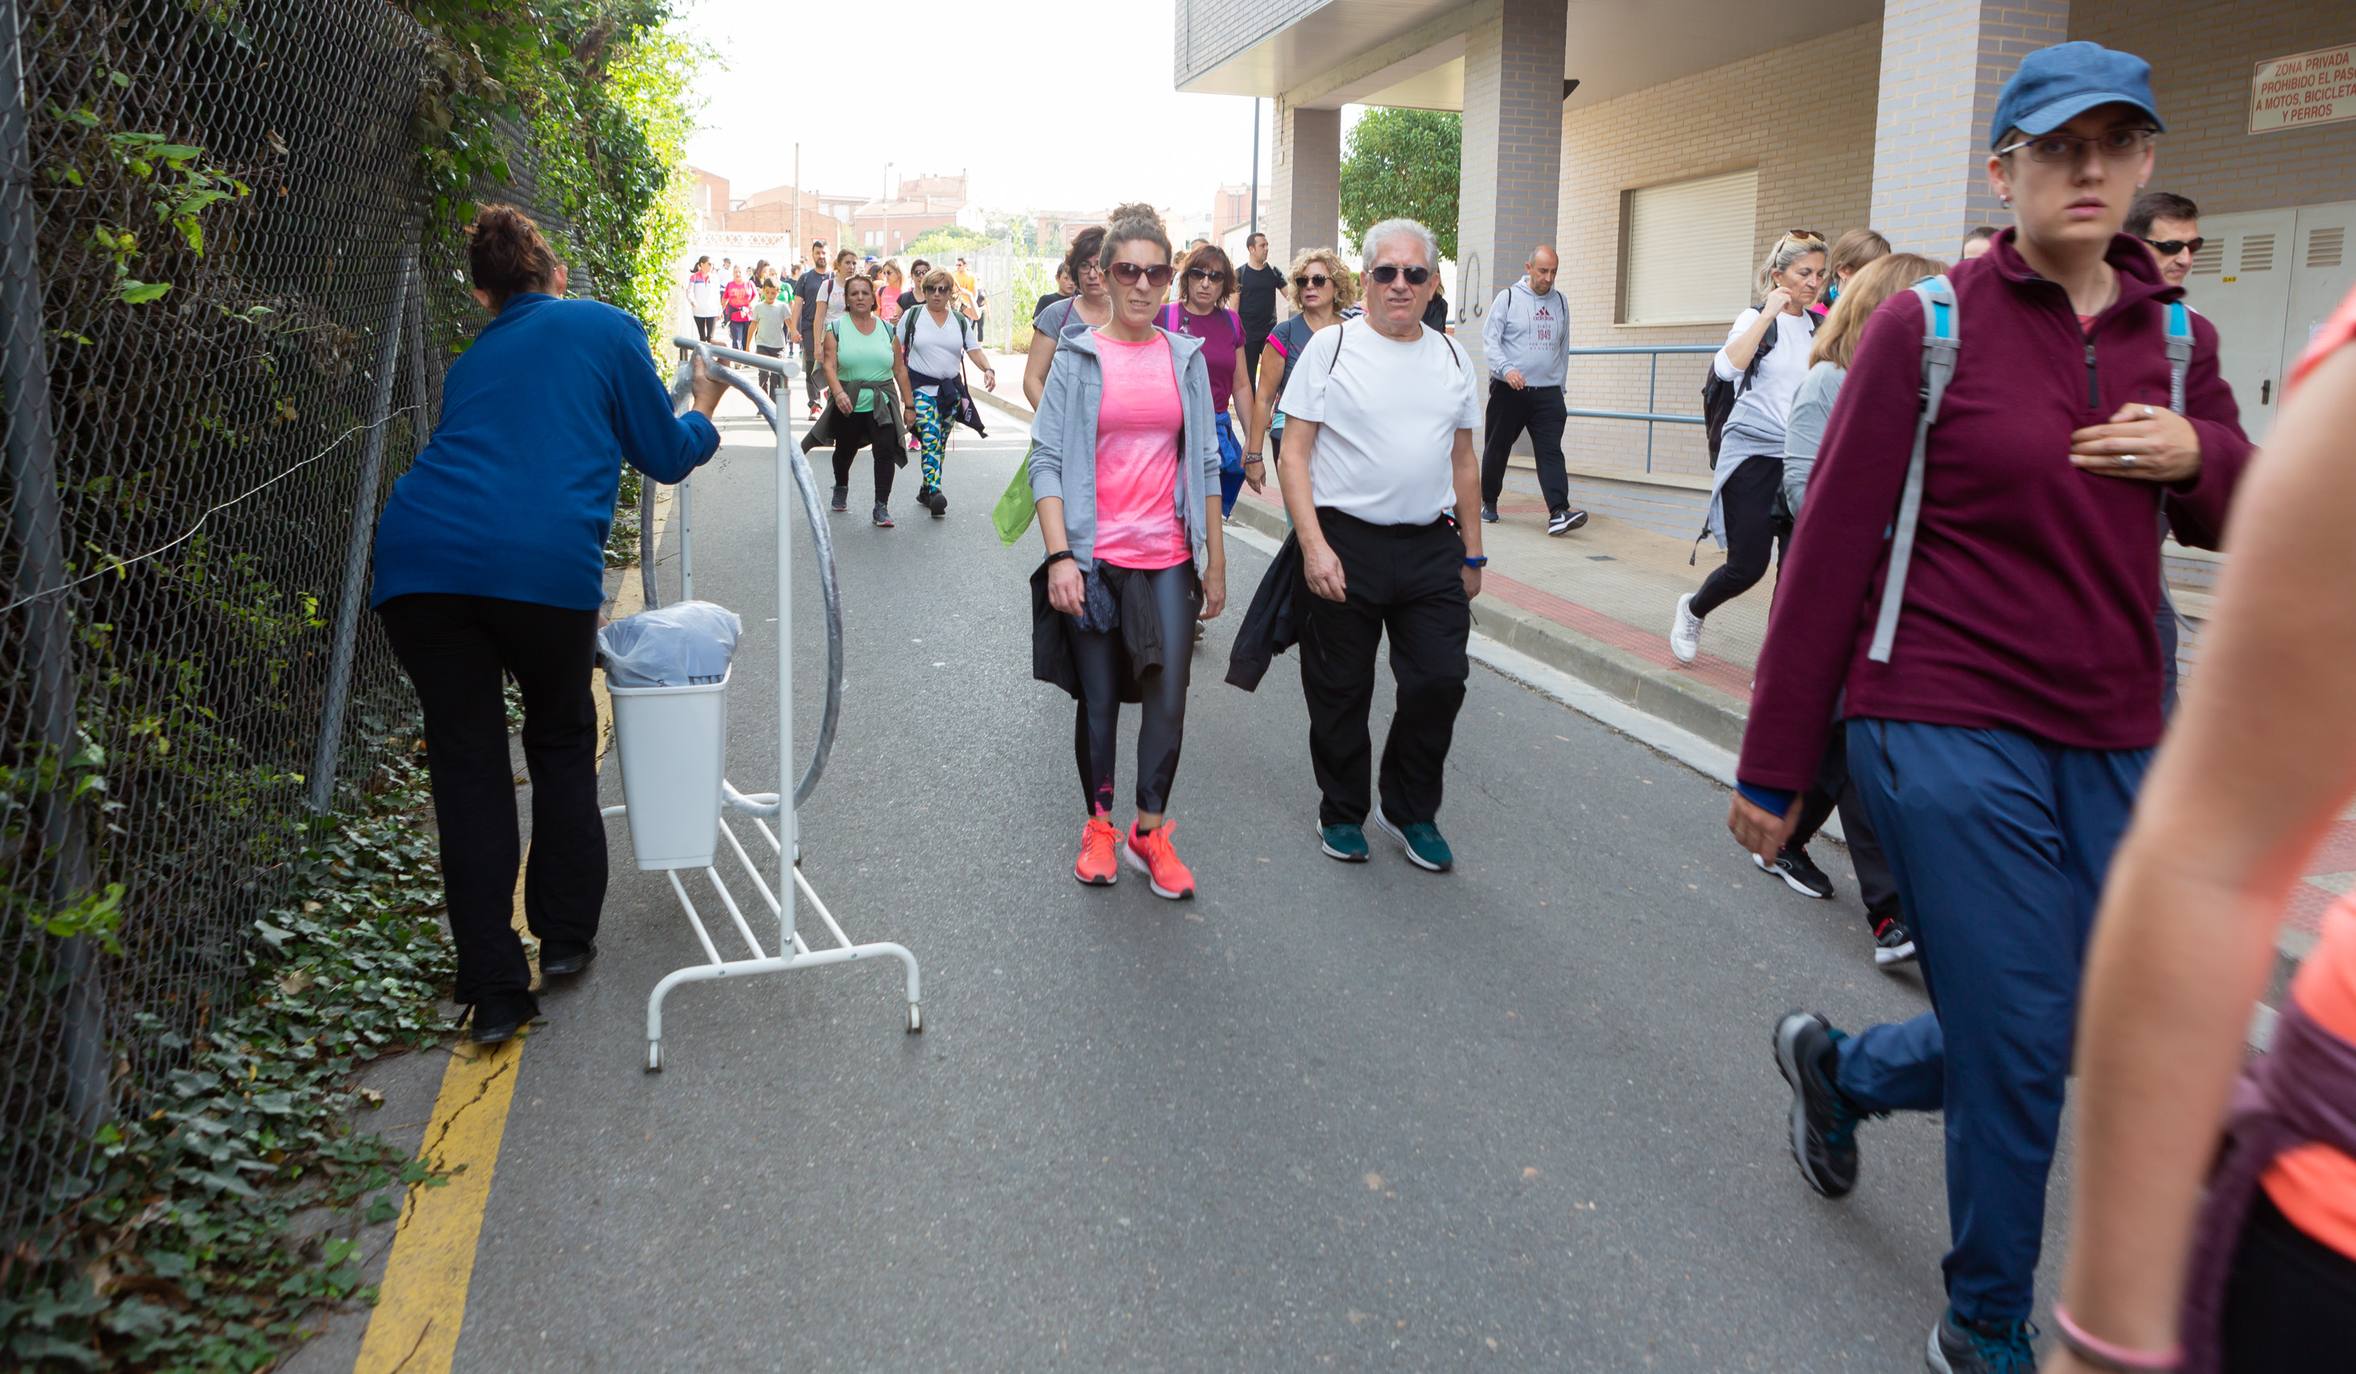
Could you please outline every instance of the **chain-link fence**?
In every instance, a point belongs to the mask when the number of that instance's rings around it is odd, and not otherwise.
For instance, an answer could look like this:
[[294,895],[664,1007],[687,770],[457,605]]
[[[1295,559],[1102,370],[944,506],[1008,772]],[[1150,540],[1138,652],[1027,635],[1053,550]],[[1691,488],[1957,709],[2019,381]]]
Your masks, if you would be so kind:
[[382,497],[420,444],[451,344],[473,318],[448,247],[425,249],[419,158],[423,33],[383,0],[13,0],[0,7],[0,381],[5,390],[5,466],[0,491],[0,871],[7,902],[0,934],[0,1234],[16,1234],[83,1165],[92,1129],[205,1042],[210,1018],[236,995],[253,919],[288,896],[285,862],[348,749],[407,712],[407,688],[365,603],[368,548]]

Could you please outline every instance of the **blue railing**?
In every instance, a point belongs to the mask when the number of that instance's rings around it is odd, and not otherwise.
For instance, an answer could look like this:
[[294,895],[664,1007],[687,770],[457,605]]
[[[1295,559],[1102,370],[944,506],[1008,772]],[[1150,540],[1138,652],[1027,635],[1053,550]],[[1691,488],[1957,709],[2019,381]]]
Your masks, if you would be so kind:
[[1717,353],[1719,346],[1710,344],[1682,345],[1574,347],[1566,350],[1571,357],[1647,355],[1650,360],[1646,408],[1641,411],[1571,408],[1565,412],[1568,417],[1639,421],[1646,423],[1645,472],[1653,470],[1653,439],[1656,425],[1662,423],[1701,425],[1705,419],[1699,414],[1662,413],[1657,411],[1658,362],[1661,355],[1707,355]]

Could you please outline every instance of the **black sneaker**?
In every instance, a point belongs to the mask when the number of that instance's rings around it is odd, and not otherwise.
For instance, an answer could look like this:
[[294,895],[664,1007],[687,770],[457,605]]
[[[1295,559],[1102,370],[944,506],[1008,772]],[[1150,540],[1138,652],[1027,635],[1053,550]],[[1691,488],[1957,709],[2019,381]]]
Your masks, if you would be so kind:
[[1887,967],[1913,961],[1916,956],[1915,942],[1909,927],[1901,919],[1884,916],[1877,921],[1874,928],[1875,944],[1874,958],[1877,966]]
[[1774,1029],[1773,1044],[1776,1063],[1794,1092],[1790,1118],[1792,1153],[1806,1182],[1823,1197],[1840,1198],[1853,1189],[1859,1168],[1854,1131],[1860,1113],[1838,1090],[1833,1078],[1841,1035],[1821,1015],[1794,1011],[1781,1018]]
[[1835,893],[1835,887],[1829,878],[1809,857],[1804,848],[1784,848],[1771,866],[1753,854],[1753,861],[1761,870],[1781,879],[1796,892],[1815,899],[1830,899]]
[[847,485],[837,485],[832,490],[831,510],[836,513],[845,513],[848,509],[848,493],[849,489]]
[[1579,529],[1587,523],[1588,515],[1583,509],[1566,508],[1551,513],[1548,522],[1547,533],[1551,536],[1560,536]]
[[948,504],[944,493],[939,488],[927,486],[921,490],[918,496],[919,504],[930,510],[934,517],[938,518],[944,515]]
[[878,502],[874,507],[872,514],[872,521],[875,527],[882,528],[893,528],[895,523],[885,503]]
[[2037,1363],[2032,1344],[2038,1329],[2026,1320],[2007,1322],[1966,1322],[1950,1308],[1931,1332],[1925,1363],[1940,1374],[2035,1374]]
[[1481,508],[1480,517],[1483,522],[1490,523],[1498,523],[1500,519],[1495,502],[1483,502]]

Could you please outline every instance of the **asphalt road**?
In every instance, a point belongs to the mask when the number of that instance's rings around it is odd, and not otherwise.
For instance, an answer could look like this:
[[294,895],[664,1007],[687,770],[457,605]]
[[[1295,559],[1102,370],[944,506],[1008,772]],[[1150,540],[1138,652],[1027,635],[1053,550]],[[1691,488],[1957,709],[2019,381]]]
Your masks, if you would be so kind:
[[[643,1001],[658,976],[702,957],[664,882],[634,869],[619,821],[601,961],[530,1040],[478,1254],[457,1362],[462,1370],[1188,1369],[1915,1370],[1940,1298],[1945,1229],[1937,1121],[1905,1118],[1868,1127],[1860,1189],[1840,1204],[1814,1198],[1792,1168],[1768,1029],[1791,1006],[1821,1007],[1849,1026],[1919,1010],[1920,982],[1875,970],[1844,857],[1824,846],[1842,898],[1811,903],[1757,873],[1727,839],[1717,785],[1517,683],[1475,666],[1439,817],[1461,860],[1452,876],[1426,875],[1379,839],[1373,864],[1343,867],[1317,853],[1304,712],[1289,657],[1249,696],[1222,683],[1228,640],[1267,558],[1231,542],[1232,610],[1201,649],[1172,815],[1201,896],[1162,902],[1133,873],[1108,891],[1069,878],[1081,822],[1066,696],[1029,678],[1027,580],[1037,545],[1000,548],[986,515],[1022,450],[1019,426],[1001,418],[990,442],[960,439],[946,520],[922,518],[904,481],[893,531],[834,516],[849,631],[847,708],[830,772],[803,815],[805,872],[856,938],[901,940],[924,960],[926,1033],[905,1035],[898,967],[890,961],[682,989],[668,1001],[665,1072],[643,1073]],[[771,463],[745,414],[696,486],[697,592],[745,616],[730,701],[733,781],[748,791],[776,786]],[[816,720],[819,627],[812,596],[797,604],[799,722]]]

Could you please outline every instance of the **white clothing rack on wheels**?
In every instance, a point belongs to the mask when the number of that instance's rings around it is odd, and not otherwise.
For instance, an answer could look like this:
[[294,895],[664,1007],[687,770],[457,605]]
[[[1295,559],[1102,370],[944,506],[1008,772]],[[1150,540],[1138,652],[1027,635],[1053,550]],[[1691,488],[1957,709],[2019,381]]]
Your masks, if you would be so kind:
[[[900,960],[905,970],[908,1033],[922,1032],[920,969],[914,954],[896,942],[854,944],[800,871],[797,810],[814,788],[829,755],[840,708],[843,662],[840,600],[830,540],[814,478],[792,440],[788,416],[742,373],[718,365],[724,359],[792,379],[783,360],[680,337],[673,344],[704,359],[709,370],[748,397],[776,435],[776,486],[778,710],[777,763],[781,789],[793,763],[793,616],[790,506],[798,489],[816,549],[827,626],[828,674],[823,714],[810,762],[789,797],[779,793],[744,794],[723,779],[718,839],[736,859],[778,921],[775,949],[766,949],[714,863],[702,868],[737,934],[751,950],[750,958],[723,958],[677,867],[665,870],[670,885],[708,959],[667,973],[650,992],[647,1010],[647,1071],[662,1069],[662,1006],[670,991],[681,984],[795,971],[888,956]],[[683,597],[692,597],[691,478],[678,484],[676,519]],[[642,575],[648,610],[660,605],[655,585],[652,533],[653,487],[650,481],[641,490]],[[729,823],[730,814],[748,817],[777,862],[775,889]],[[797,906],[805,900],[836,943],[813,951],[796,927]],[[674,404],[684,413],[691,388],[691,368],[683,362],[672,385]],[[627,815],[627,804],[604,809],[605,816]]]

